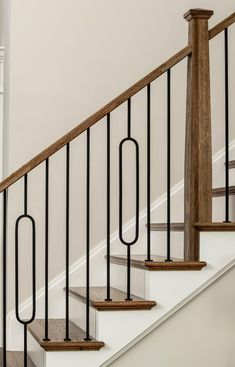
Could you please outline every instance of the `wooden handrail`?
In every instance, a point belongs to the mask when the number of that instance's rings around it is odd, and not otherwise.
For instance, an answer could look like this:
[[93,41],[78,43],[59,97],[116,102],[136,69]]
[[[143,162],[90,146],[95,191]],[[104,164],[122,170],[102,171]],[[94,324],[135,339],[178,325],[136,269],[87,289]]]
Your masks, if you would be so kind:
[[146,76],[136,83],[95,113],[78,125],[73,129],[44,150],[36,156],[6,178],[0,183],[0,193],[2,192],[21,178],[44,161],[62,148],[67,144],[103,118],[127,100],[163,74],[168,70],[186,57],[190,55],[192,50],[191,45],[188,45],[165,62]]
[[211,39],[213,38],[221,32],[225,30],[228,27],[234,23],[235,23],[235,12],[230,15],[230,16],[226,18],[214,27],[209,31],[209,39]]
[[[6,178],[0,183],[0,193],[2,192],[44,161],[62,148],[67,144],[103,118],[123,103],[133,96],[150,83],[159,77],[176,64],[192,53],[192,46],[188,45],[146,76],[125,91],[88,118],[78,125],[73,129],[41,152]],[[209,39],[211,39],[235,22],[235,12],[225,19],[209,31]]]

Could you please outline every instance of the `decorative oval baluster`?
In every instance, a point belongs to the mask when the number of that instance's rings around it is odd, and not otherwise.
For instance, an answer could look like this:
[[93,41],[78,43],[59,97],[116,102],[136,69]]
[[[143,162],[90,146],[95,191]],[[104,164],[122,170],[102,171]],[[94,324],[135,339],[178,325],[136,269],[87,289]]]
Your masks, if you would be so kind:
[[[124,245],[129,246],[133,245],[137,242],[139,235],[139,147],[138,143],[134,138],[128,137],[124,139],[120,142],[119,149],[119,204],[120,202],[119,210],[119,236],[120,240]],[[122,149],[124,145],[124,143],[129,141],[134,144],[136,153],[136,199],[135,232],[135,236],[133,240],[129,242],[125,241],[123,237],[123,218],[122,214],[123,210],[123,198],[122,181],[123,173],[122,175],[123,167],[122,169],[123,163],[123,154]]]
[[[34,319],[35,318],[36,310],[36,250],[36,226],[33,217],[27,214],[23,214],[17,218],[15,228],[15,293],[16,301],[15,299],[16,305],[16,317],[19,322],[24,325],[30,324]],[[19,309],[19,235],[18,237],[19,231],[19,226],[21,219],[23,219],[26,218],[31,222],[32,228],[32,302],[33,300],[32,309],[32,315],[28,320],[22,319],[21,320]]]

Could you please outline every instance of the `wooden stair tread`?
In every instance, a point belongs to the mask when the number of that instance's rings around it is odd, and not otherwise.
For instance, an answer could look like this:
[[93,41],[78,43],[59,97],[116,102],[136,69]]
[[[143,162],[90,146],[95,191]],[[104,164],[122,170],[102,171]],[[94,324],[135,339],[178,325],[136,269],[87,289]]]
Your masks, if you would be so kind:
[[[150,226],[150,230],[153,231],[166,231],[167,229],[167,223],[151,223]],[[171,231],[175,231],[179,232],[184,231],[184,223],[171,223],[170,225],[170,229]],[[148,227],[147,223],[146,226],[147,227]]]
[[[235,231],[235,222],[228,223],[220,222],[213,222],[211,223],[196,223],[195,226],[198,230],[203,231]],[[167,229],[167,224],[165,223],[151,223],[150,228],[151,230],[156,231],[166,231]],[[184,231],[184,223],[171,223],[171,231]]]
[[232,160],[228,162],[229,164],[228,163],[228,168],[231,169],[235,168],[235,160]]
[[[193,262],[185,261],[182,259],[171,259],[174,261],[168,262],[165,261],[165,257],[156,255],[152,255],[152,261],[146,261],[146,255],[132,255],[131,260],[131,267],[148,270],[152,271],[163,270],[190,270],[200,270],[207,265],[205,261],[199,261]],[[127,259],[126,255],[112,255],[110,258],[111,263],[119,265],[127,265]]]
[[97,341],[93,338],[91,338],[91,341],[85,341],[85,331],[80,328],[71,321],[69,323],[69,335],[72,341],[64,341],[65,335],[65,319],[49,319],[49,335],[50,341],[43,341],[45,331],[44,327],[45,323],[44,319],[35,319],[28,327],[29,331],[44,350],[49,351],[65,351],[88,350],[98,350],[105,345],[103,344],[105,343]]
[[[24,352],[18,351],[7,351],[7,367],[24,367]],[[27,361],[28,367],[36,367],[29,356],[28,357]],[[3,363],[2,358],[3,350],[4,349],[0,348],[0,367],[3,367]]]
[[228,223],[226,222],[214,222],[212,223],[196,223],[195,226],[198,230],[203,231],[235,231],[235,222]]
[[[214,188],[212,191],[213,198],[214,197],[218,197],[225,196],[225,191],[226,193],[225,187],[221,187],[217,188]],[[230,186],[229,189],[229,195],[235,195],[235,186]]]
[[[111,297],[112,301],[105,301],[107,291],[105,286],[100,286],[96,287],[90,287],[90,305],[96,309],[100,311],[109,311],[132,310],[149,310],[156,305],[156,301],[149,301],[131,294],[132,301],[125,301],[126,293],[117,289],[111,287],[110,292]],[[78,298],[84,302],[86,301],[86,287],[70,287],[69,291],[72,296]]]

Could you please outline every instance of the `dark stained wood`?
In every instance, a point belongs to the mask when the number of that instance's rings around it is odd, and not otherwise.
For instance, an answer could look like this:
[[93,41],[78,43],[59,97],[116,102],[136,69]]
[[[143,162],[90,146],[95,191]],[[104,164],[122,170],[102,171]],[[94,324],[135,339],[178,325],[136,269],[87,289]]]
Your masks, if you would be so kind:
[[160,76],[191,53],[191,46],[189,45],[181,50],[176,54],[161,65],[125,91],[113,100],[106,105],[77,126],[69,132],[32,159],[5,179],[0,183],[0,193],[21,178],[27,173],[37,166],[52,155],[62,148],[69,142],[76,138],[90,127],[92,126],[127,100]]
[[235,168],[235,160],[231,160],[233,161],[229,161],[228,168],[231,169]]
[[[166,231],[167,229],[167,224],[165,223],[151,223],[150,226],[150,230],[153,231]],[[181,232],[184,231],[184,223],[171,223],[170,227],[171,231]],[[147,223],[146,226],[147,228]]]
[[[24,354],[23,352],[15,351],[8,351],[7,354],[7,367],[24,367]],[[28,355],[28,367],[36,367]],[[2,358],[2,349],[0,349],[0,367],[3,367]]]
[[93,337],[91,341],[83,341],[86,336],[85,331],[80,328],[72,322],[69,323],[70,335],[71,341],[64,341],[65,335],[65,319],[49,319],[49,335],[50,341],[43,341],[45,329],[44,328],[44,320],[39,319],[34,321],[28,326],[28,330],[36,340],[42,348],[48,351],[67,351],[90,350],[98,350],[104,346],[103,342],[96,341]]
[[[125,301],[126,293],[119,290],[111,287],[110,291],[111,293],[111,297],[112,301],[105,301],[106,296],[107,294],[107,290],[105,286],[101,286],[97,287],[90,287],[90,306],[100,311],[118,311],[125,310],[123,311],[130,310],[149,310],[156,305],[156,301],[149,301],[131,294],[132,301]],[[79,299],[85,303],[86,301],[86,287],[70,287],[69,291],[72,296]]]
[[185,214],[184,259],[187,261],[198,261],[200,256],[199,251],[199,233],[193,225],[197,222],[212,222],[212,160],[211,137],[210,79],[209,54],[208,20],[214,12],[200,9],[195,9],[185,13],[185,18],[189,23],[189,42],[192,46],[192,53],[188,60],[187,100],[186,121],[185,158]]
[[225,28],[229,27],[231,25],[235,22],[235,12],[228,17],[214,27],[209,31],[209,39],[211,39],[215,37],[216,35],[225,30]]
[[[225,196],[226,192],[226,191],[225,187],[221,187],[219,188],[214,188],[213,191],[213,197],[218,197]],[[229,195],[235,195],[235,186],[230,186],[229,189]]]
[[[220,222],[214,222],[210,223],[196,223],[195,226],[198,230],[203,231],[234,231],[235,229],[235,222],[228,223]],[[150,227],[152,231],[166,231],[168,226],[164,223],[152,223]],[[172,223],[171,226],[171,231],[184,231],[184,223]]]
[[203,231],[235,231],[235,222],[228,223],[220,222],[214,222],[212,223],[196,223],[195,226],[198,230]]
[[213,11],[212,10],[208,10],[199,8],[189,9],[184,15],[184,18],[188,21],[190,21],[194,19],[198,19],[202,20],[203,19],[207,20],[213,15]]
[[[171,262],[166,262],[165,257],[161,256],[153,255],[152,257],[153,261],[145,261],[146,255],[133,255],[131,259],[131,267],[141,269],[152,271],[173,271],[200,270],[207,265],[205,261],[194,261],[196,262],[185,261],[181,259],[175,259]],[[112,255],[110,261],[115,264],[125,266],[127,265],[127,259],[126,255]]]

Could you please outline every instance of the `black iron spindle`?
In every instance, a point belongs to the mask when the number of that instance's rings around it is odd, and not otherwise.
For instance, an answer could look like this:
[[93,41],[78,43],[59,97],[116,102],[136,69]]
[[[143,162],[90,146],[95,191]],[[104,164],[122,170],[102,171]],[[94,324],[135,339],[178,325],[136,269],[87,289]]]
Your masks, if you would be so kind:
[[48,334],[48,301],[49,303],[48,296],[48,285],[49,279],[48,275],[49,267],[49,238],[48,240],[49,232],[49,159],[47,158],[45,162],[45,330],[44,341],[48,341],[50,340]]
[[86,335],[85,340],[87,341],[91,340],[90,337],[90,311],[89,307],[90,299],[90,128],[88,128],[87,131],[87,185],[86,206]]
[[131,100],[132,99],[128,98],[127,113],[127,135],[129,139],[131,136]]
[[[36,311],[36,226],[33,217],[28,214],[28,180],[27,173],[24,177],[24,214],[18,217],[16,221],[15,230],[15,300],[16,306],[15,308],[16,318],[24,327],[24,367],[27,367],[27,325],[31,323],[35,319]],[[32,313],[31,317],[27,320],[21,319],[19,311],[19,226],[21,219],[25,219],[24,218],[28,219],[31,223],[32,227]]]
[[65,258],[66,264],[66,271],[65,269],[66,276],[65,283],[66,281],[65,290],[65,337],[64,341],[69,341],[71,340],[69,336],[69,239],[70,241],[69,235],[70,213],[70,147],[69,142],[66,146],[66,260]]
[[229,219],[229,90],[228,69],[228,30],[227,27],[224,31],[224,36],[225,68],[225,192],[226,190],[225,199],[225,222],[230,222]]
[[[127,105],[127,138],[125,138],[120,142],[119,149],[119,236],[120,240],[123,244],[127,246],[127,295],[126,300],[130,301],[132,300],[131,295],[131,246],[137,242],[139,235],[139,147],[138,143],[135,139],[131,137],[131,100],[129,97]],[[136,151],[136,211],[135,215],[136,219],[135,226],[135,236],[133,240],[129,242],[125,241],[123,237],[123,187],[122,189],[123,179],[123,145],[128,141],[133,143],[135,147]]]
[[27,357],[27,324],[24,324],[24,367],[27,367],[28,358]]
[[107,116],[107,292],[106,301],[112,301],[110,294],[110,112]]
[[2,268],[3,274],[2,272],[3,289],[2,287],[3,292],[2,307],[3,307],[2,312],[3,313],[2,330],[3,344],[2,363],[3,367],[7,367],[6,349],[7,351],[6,344],[6,329],[7,323],[6,325],[7,309],[7,243],[6,245],[7,237],[7,190],[4,190],[3,195],[3,254],[2,261],[3,259]]
[[24,177],[24,214],[27,215],[28,205],[28,178],[27,173]]
[[151,88],[150,84],[148,84],[147,89],[147,261],[151,261],[151,232],[150,228],[151,222],[151,101]]
[[171,69],[168,69],[167,72],[167,256],[166,261],[171,261]]

